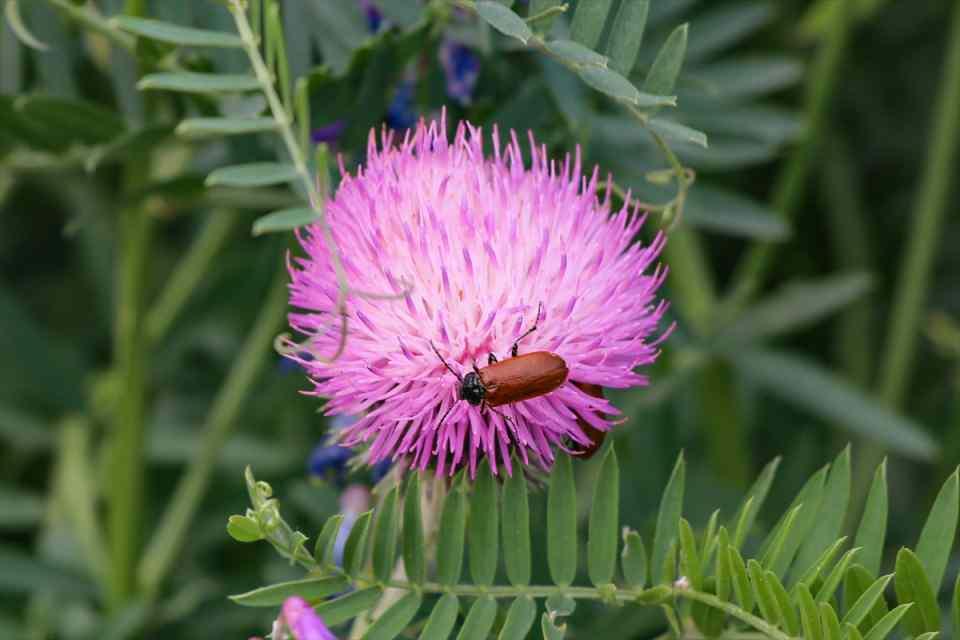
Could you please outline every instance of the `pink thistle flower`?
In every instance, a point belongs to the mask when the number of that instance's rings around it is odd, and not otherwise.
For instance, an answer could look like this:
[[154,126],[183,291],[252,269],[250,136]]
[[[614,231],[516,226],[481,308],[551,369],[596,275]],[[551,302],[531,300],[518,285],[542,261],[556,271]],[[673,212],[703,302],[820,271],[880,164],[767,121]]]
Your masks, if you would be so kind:
[[[325,414],[363,416],[341,432],[344,446],[367,444],[370,464],[391,458],[410,467],[451,474],[466,464],[472,476],[483,458],[496,474],[500,463],[512,474],[511,455],[514,450],[523,462],[550,469],[558,449],[571,452],[591,445],[577,419],[604,433],[617,423],[618,410],[606,400],[584,391],[578,385],[624,388],[647,385],[647,377],[635,370],[654,361],[668,332],[655,336],[668,303],[656,297],[668,271],[656,262],[666,240],[661,232],[646,246],[636,241],[645,216],[627,205],[612,213],[609,187],[603,200],[597,197],[598,168],[588,177],[581,175],[580,150],[561,161],[551,160],[530,134],[531,165],[526,168],[515,132],[503,147],[494,127],[491,157],[484,157],[482,130],[462,122],[449,142],[444,115],[439,122],[421,123],[399,142],[391,131],[369,137],[366,165],[350,176],[341,166],[342,180],[337,194],[326,204],[329,218],[351,287],[365,291],[408,292],[395,300],[353,294],[347,302],[349,332],[344,354],[331,364],[321,358],[336,351],[340,336],[332,327],[338,288],[320,227],[309,226],[297,235],[307,256],[290,258],[291,304],[302,310],[289,314],[290,326],[309,337],[305,348],[318,359],[291,355],[306,368],[315,386],[308,394],[328,398]],[[570,369],[566,383],[546,395],[484,411],[458,398],[458,381],[432,351],[431,342],[456,371],[467,374],[475,363],[484,367],[491,352],[504,359],[518,336],[532,324],[542,303],[538,329],[520,343],[520,352],[547,351],[560,355]]]

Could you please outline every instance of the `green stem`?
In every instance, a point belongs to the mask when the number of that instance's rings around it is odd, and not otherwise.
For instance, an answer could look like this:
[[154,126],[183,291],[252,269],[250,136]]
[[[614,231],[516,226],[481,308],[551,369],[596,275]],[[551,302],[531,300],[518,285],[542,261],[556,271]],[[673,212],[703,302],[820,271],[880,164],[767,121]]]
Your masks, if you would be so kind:
[[893,315],[881,367],[880,396],[889,407],[898,408],[902,405],[907,381],[911,373],[921,318],[926,299],[933,262],[942,240],[941,229],[952,179],[956,178],[954,167],[960,130],[960,5],[955,5],[947,55],[942,73],[941,90],[935,108],[935,120],[929,145],[925,171],[911,218],[913,226],[894,300]]
[[[849,30],[850,0],[838,0],[842,6],[832,14],[833,21],[825,42],[820,48],[811,73],[805,102],[806,132],[787,163],[777,182],[773,198],[773,209],[787,222],[792,220],[801,202],[811,165],[820,145],[839,71],[847,46]],[[723,304],[723,310],[716,320],[721,324],[737,314],[762,285],[778,244],[772,243],[763,243],[754,246],[738,266],[733,281],[732,291]]]
[[102,35],[115,44],[133,54],[136,49],[136,38],[117,29],[106,19],[87,4],[77,5],[69,0],[47,0],[50,4],[58,8],[71,18],[86,28]]
[[111,565],[110,592],[112,605],[119,607],[131,597],[134,587],[134,570],[140,546],[143,506],[144,468],[144,434],[145,424],[147,352],[143,327],[144,299],[152,238],[153,222],[144,210],[128,208],[120,213],[119,291],[117,297],[115,336],[115,371],[120,384],[120,397],[112,433],[110,479],[108,490]]
[[565,13],[569,10],[569,5],[565,3],[564,4],[556,5],[545,9],[539,13],[528,17],[525,19],[528,24],[533,24],[544,19]]
[[204,426],[200,447],[177,486],[173,499],[164,513],[139,567],[139,581],[148,597],[154,597],[177,560],[193,519],[205,494],[217,459],[264,365],[269,358],[274,335],[282,324],[287,300],[287,272],[281,267],[275,277],[267,298],[246,340],[214,402]]
[[146,335],[151,344],[156,344],[164,337],[184,307],[187,301],[203,280],[208,277],[210,266],[230,236],[237,223],[235,212],[223,210],[213,210],[209,216],[187,253],[178,265],[167,284],[150,310],[146,319]]

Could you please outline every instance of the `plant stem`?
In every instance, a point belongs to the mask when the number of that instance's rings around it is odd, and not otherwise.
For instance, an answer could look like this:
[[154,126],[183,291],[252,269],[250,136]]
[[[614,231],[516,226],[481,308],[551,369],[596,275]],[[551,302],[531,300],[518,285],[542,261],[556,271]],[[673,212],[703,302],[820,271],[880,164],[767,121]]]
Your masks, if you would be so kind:
[[69,0],[48,0],[48,2],[59,9],[86,28],[102,35],[115,44],[133,54],[136,49],[136,38],[112,26],[110,22],[94,10],[90,8],[90,4],[77,5]]
[[139,581],[148,598],[154,597],[175,563],[188,533],[189,526],[204,496],[218,456],[242,409],[258,376],[270,354],[274,335],[282,323],[287,301],[287,274],[285,268],[280,268],[275,277],[266,300],[246,340],[214,402],[204,426],[200,447],[178,484],[173,499],[166,509],[139,567]]
[[567,12],[570,6],[567,3],[562,4],[549,7],[537,14],[530,16],[525,19],[528,24],[533,24],[541,20],[555,16]]
[[143,209],[130,208],[120,213],[119,289],[117,299],[114,354],[116,375],[120,386],[120,396],[112,432],[110,478],[108,490],[110,547],[111,559],[110,600],[113,607],[119,607],[131,597],[134,589],[134,571],[140,546],[143,506],[144,466],[144,439],[146,395],[147,346],[143,331],[144,299],[152,238],[153,221]]
[[253,32],[246,15],[245,3],[241,0],[230,0],[230,8],[239,34],[256,77],[267,100],[272,116],[278,124],[280,134],[288,154],[307,193],[330,254],[338,288],[335,314],[340,317],[340,341],[336,351],[328,360],[335,360],[341,355],[346,345],[347,329],[346,299],[349,292],[349,288],[339,249],[334,240],[332,231],[327,218],[322,195],[315,180],[311,174],[304,156],[304,151],[297,142],[297,135],[293,128],[293,117],[286,109],[274,86],[274,77],[261,55],[258,39]]
[[960,131],[960,5],[955,5],[946,59],[942,73],[941,90],[935,106],[935,119],[929,145],[925,171],[912,214],[913,226],[894,300],[893,315],[881,367],[880,394],[883,401],[893,409],[902,406],[907,381],[910,377],[922,312],[925,305],[932,265],[941,241],[941,229],[952,179],[956,177],[954,168]]
[[[805,103],[806,133],[793,152],[777,182],[773,198],[773,208],[785,221],[790,222],[793,218],[802,198],[813,159],[820,145],[840,66],[844,56],[848,39],[850,22],[848,18],[851,0],[837,0],[842,6],[831,14],[833,21],[827,34],[825,43],[821,45],[811,73]],[[718,314],[717,323],[723,323],[736,315],[762,285],[778,244],[766,242],[753,246],[745,258],[739,264],[733,280],[732,290],[722,305],[722,313]]]
[[164,337],[184,307],[187,301],[198,286],[208,275],[210,265],[226,242],[237,223],[235,212],[226,210],[213,210],[185,256],[179,263],[157,300],[150,309],[146,319],[146,335],[151,344],[156,344]]

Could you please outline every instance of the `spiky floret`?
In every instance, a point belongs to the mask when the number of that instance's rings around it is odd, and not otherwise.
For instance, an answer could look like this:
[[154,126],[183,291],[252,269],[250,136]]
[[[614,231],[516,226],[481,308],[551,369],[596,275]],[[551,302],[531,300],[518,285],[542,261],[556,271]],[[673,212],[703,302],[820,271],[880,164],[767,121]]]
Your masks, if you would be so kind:
[[[355,414],[363,417],[342,432],[345,446],[368,444],[371,464],[387,458],[449,474],[467,464],[472,475],[484,457],[495,473],[501,463],[511,473],[511,453],[516,451],[523,463],[550,468],[557,451],[590,445],[577,421],[579,417],[600,431],[609,431],[619,413],[610,402],[583,392],[573,382],[620,388],[646,385],[647,377],[635,370],[654,361],[658,354],[658,326],[668,304],[656,295],[668,271],[656,262],[666,240],[661,232],[646,246],[636,239],[645,217],[627,205],[612,213],[609,188],[604,199],[597,198],[598,169],[583,177],[579,150],[559,163],[530,137],[530,165],[526,167],[516,134],[503,147],[494,128],[491,157],[484,158],[482,130],[461,122],[451,143],[443,120],[422,122],[399,142],[391,132],[370,135],[365,165],[352,175],[343,170],[339,189],[326,208],[349,282],[355,290],[406,293],[393,300],[353,294],[347,302],[348,336],[344,354],[331,364],[312,357],[299,357],[315,385],[309,393],[329,399],[324,410],[329,415]],[[538,329],[520,343],[520,352],[550,351],[565,359],[570,372],[566,384],[544,396],[486,411],[457,399],[458,381],[432,351],[431,341],[454,369],[467,373],[475,362],[483,366],[491,352],[506,358],[515,339],[533,322],[539,305],[544,306]],[[312,225],[298,234],[305,256],[290,258],[292,327],[308,337],[308,353],[321,356],[335,352],[340,339],[330,316],[336,310],[337,286],[328,248],[319,227]]]

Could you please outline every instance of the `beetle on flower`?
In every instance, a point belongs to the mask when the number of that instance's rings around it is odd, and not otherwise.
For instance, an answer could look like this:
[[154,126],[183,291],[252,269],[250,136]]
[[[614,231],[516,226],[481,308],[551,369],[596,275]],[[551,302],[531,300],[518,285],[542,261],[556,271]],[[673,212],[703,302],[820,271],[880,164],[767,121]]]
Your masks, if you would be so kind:
[[[549,469],[558,449],[573,453],[593,445],[580,423],[605,433],[617,422],[618,410],[604,398],[584,391],[582,385],[621,388],[648,384],[638,368],[653,362],[668,331],[658,335],[658,327],[668,305],[656,295],[668,271],[656,263],[666,239],[660,232],[646,246],[636,240],[645,216],[628,202],[613,213],[609,189],[598,199],[599,170],[582,176],[579,150],[558,163],[530,137],[531,166],[526,167],[516,134],[503,146],[494,129],[491,157],[484,157],[482,130],[461,122],[451,143],[443,116],[439,121],[422,122],[399,142],[393,132],[371,133],[365,166],[352,175],[344,169],[339,191],[327,204],[328,215],[350,285],[358,290],[404,292],[397,300],[355,295],[348,300],[349,335],[343,356],[331,363],[322,357],[302,362],[314,382],[313,395],[327,398],[326,414],[363,416],[341,432],[343,446],[367,445],[370,464],[389,458],[413,468],[434,468],[439,475],[467,466],[472,476],[483,459],[496,474],[501,465],[511,474],[513,453],[525,463]],[[437,355],[462,372],[493,354],[506,354],[541,304],[540,327],[525,339],[524,350],[555,353],[570,370],[565,382],[551,392],[483,412],[458,397],[460,385]],[[306,348],[321,357],[334,352],[340,337],[329,327],[338,292],[329,253],[320,227],[306,227],[298,235],[306,256],[290,258],[292,327],[308,337]]]

